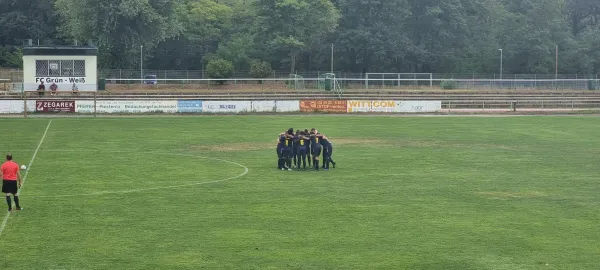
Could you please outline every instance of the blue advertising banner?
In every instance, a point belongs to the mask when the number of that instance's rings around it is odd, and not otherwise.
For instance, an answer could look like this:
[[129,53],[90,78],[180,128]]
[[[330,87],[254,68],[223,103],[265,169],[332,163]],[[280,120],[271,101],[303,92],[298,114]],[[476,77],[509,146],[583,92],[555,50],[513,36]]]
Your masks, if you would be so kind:
[[179,100],[178,103],[178,112],[181,113],[201,113],[203,110],[203,101],[201,100]]

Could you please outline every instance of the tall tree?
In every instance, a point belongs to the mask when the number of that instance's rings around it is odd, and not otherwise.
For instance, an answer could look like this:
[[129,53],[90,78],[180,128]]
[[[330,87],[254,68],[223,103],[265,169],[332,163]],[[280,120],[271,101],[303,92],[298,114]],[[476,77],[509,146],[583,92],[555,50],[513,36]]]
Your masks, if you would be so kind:
[[169,66],[179,69],[203,69],[208,60],[216,51],[220,43],[231,28],[233,24],[232,20],[234,13],[230,6],[219,1],[211,0],[182,0],[175,13],[176,17],[183,29],[179,34],[159,44],[155,57],[151,65],[159,69]]
[[22,40],[29,39],[38,40],[42,43],[51,43],[57,39],[55,30],[57,19],[54,13],[53,4],[53,0],[0,0],[0,45],[22,45]]
[[340,65],[346,70],[356,72],[382,72],[381,67],[401,70],[409,41],[408,37],[403,28],[403,20],[408,14],[406,0],[391,0],[387,1],[373,0],[339,0],[335,3],[341,13],[340,25],[336,32],[335,45],[337,49],[336,57],[336,65]]
[[571,37],[564,16],[564,0],[507,0],[506,5],[507,9],[510,13],[504,17],[502,35],[502,47],[505,53],[506,64],[505,66],[507,71],[512,73],[539,74],[553,74],[555,70],[555,49],[557,44],[564,49],[568,49],[569,40]]
[[571,29],[573,35],[576,36],[583,32],[586,28],[591,27],[600,26],[600,1],[594,0],[568,0],[566,13],[567,13],[569,17],[569,21]]
[[299,54],[321,41],[337,27],[339,17],[339,13],[329,0],[256,0],[257,16],[256,20],[258,32],[257,38],[260,39],[263,48],[272,55],[279,55],[283,52],[287,53],[290,58],[290,69],[291,73],[295,73],[296,69],[296,60]]
[[130,68],[138,66],[141,45],[145,51],[150,52],[155,48],[158,43],[168,38],[178,35],[183,29],[175,15],[175,11],[179,4],[180,0],[116,0],[112,1],[96,0],[56,0],[55,7],[64,22],[60,31],[66,31],[71,38],[81,40],[94,40],[99,47],[100,67]]

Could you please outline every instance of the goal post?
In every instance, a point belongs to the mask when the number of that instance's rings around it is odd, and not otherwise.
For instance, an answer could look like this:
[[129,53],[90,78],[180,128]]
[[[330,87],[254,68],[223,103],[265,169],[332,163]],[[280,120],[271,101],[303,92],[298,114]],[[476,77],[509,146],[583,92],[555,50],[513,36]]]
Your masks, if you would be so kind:
[[403,85],[409,86],[410,85],[417,85],[415,86],[423,85],[422,82],[427,83],[429,87],[433,87],[433,73],[366,73],[365,80],[365,88],[368,89],[371,87],[375,88],[376,86],[381,85],[384,89],[386,85],[389,86],[396,86],[399,88]]
[[305,80],[303,76],[295,74],[290,74],[289,79],[287,82],[287,84],[289,89],[293,89],[297,91],[300,90],[305,90]]

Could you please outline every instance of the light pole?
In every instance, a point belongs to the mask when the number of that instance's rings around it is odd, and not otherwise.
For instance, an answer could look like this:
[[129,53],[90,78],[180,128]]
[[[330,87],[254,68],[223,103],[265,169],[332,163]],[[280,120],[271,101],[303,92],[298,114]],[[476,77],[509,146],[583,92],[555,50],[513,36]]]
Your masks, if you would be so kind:
[[556,56],[555,65],[555,80],[559,79],[558,78],[558,45],[556,45],[555,58]]
[[500,80],[502,80],[503,74],[503,49],[499,49],[500,53],[501,53],[500,66]]
[[143,45],[140,45],[140,74],[141,84],[143,84]]

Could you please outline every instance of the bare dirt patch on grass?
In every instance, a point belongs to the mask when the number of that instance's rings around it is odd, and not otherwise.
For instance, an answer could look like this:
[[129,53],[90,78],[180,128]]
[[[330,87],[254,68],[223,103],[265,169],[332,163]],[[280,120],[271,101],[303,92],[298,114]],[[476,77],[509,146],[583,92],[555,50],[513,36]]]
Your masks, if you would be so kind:
[[268,149],[275,148],[275,143],[231,143],[229,144],[224,144],[202,145],[192,145],[188,147],[188,151],[189,150],[196,152],[236,152],[251,151],[264,150]]
[[490,149],[513,150],[520,150],[517,148],[519,147],[501,144],[476,143],[436,140],[402,140],[404,139],[391,140],[367,138],[336,138],[331,140],[334,145],[367,145],[401,147],[431,148],[468,148],[470,149],[475,148]]
[[501,192],[495,191],[497,192],[477,192],[476,194],[483,197],[495,199],[501,199],[522,198],[536,198],[548,196],[545,193],[536,191],[513,192]]
[[392,142],[393,141],[375,139],[367,138],[337,138],[334,140],[330,140],[336,145],[374,145],[391,144]]

